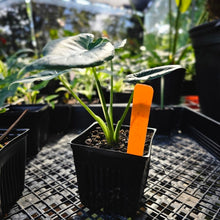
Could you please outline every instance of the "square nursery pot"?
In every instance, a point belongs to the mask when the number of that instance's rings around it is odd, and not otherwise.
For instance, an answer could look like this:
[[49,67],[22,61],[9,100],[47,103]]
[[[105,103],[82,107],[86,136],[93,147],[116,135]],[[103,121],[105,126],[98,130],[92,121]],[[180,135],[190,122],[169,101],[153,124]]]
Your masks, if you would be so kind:
[[[88,128],[73,140],[71,142],[78,184],[79,193],[81,202],[92,211],[97,211],[101,209],[106,213],[113,214],[117,214],[125,216],[133,216],[139,208],[147,179],[149,170],[151,153],[152,139],[157,129],[147,128],[153,133],[148,148],[148,154],[143,156],[138,156],[106,149],[98,149],[90,146],[86,146],[84,143],[90,132],[96,128],[99,125],[95,122]],[[128,126],[124,126],[124,128],[129,128]]]
[[[28,129],[16,129],[11,131],[6,138],[8,138],[7,143],[5,143],[3,148],[0,148],[0,219],[3,214],[7,213],[14,204],[20,197],[24,188],[25,167],[26,159],[26,149]],[[0,129],[0,134],[1,136],[6,129]]]
[[[179,70],[176,70],[171,73],[164,76],[164,105],[173,105],[180,104],[180,102],[182,87],[185,74],[185,70],[181,69],[177,69]],[[161,78],[157,78],[152,80],[146,81],[146,85],[147,84],[152,86],[154,90],[153,103],[160,105],[161,101]]]
[[32,104],[34,105],[13,105],[9,106],[9,110],[4,113],[0,114],[0,126],[4,128],[8,128],[20,115],[25,109],[28,109],[27,113],[24,116],[17,126],[19,128],[28,128],[30,129],[29,134],[27,140],[27,155],[28,157],[32,157],[36,155],[47,141],[48,137],[49,117],[49,110],[48,105],[46,105],[40,104],[36,105]]

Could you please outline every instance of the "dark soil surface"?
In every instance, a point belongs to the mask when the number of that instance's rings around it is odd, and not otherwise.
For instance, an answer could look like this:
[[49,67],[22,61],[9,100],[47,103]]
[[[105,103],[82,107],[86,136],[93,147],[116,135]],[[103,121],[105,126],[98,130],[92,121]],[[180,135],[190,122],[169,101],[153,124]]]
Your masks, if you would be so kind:
[[[92,131],[88,137],[85,142],[85,144],[97,148],[109,149],[122,152],[127,152],[127,147],[129,131],[128,129],[122,129],[120,130],[119,139],[119,143],[117,144],[111,145],[107,144],[107,142],[105,138],[104,133],[101,129],[100,127],[96,127],[96,129]],[[152,132],[151,131],[147,133],[145,144],[144,154],[147,154],[148,152],[148,147],[152,136]]]

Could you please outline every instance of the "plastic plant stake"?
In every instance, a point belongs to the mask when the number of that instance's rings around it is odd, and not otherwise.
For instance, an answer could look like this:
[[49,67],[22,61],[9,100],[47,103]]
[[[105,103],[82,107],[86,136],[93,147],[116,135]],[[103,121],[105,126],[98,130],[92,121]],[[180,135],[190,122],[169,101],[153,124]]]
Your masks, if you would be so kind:
[[127,153],[139,156],[143,156],[145,142],[148,124],[149,120],[150,110],[151,105],[153,96],[153,88],[150,86],[142,84],[136,84],[135,89],[134,87],[133,103],[130,121],[130,126],[128,142]]

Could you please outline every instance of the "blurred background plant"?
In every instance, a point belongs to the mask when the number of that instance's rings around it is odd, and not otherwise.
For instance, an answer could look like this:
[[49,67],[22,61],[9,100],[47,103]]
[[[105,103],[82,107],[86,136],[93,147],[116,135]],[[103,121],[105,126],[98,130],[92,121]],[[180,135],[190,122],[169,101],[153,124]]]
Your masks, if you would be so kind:
[[[167,1],[158,1],[150,10],[150,11],[145,18],[146,22],[145,27],[145,35],[144,42],[141,53],[145,55],[147,62],[144,63],[149,67],[154,67],[164,65],[175,64],[179,64],[183,66],[186,70],[185,80],[192,80],[195,74],[194,63],[195,65],[195,58],[193,53],[193,49],[190,43],[190,40],[188,35],[188,31],[199,19],[201,12],[203,12],[205,7],[204,0],[197,0],[196,2],[192,0],[171,0]],[[163,9],[167,8],[167,12]],[[151,24],[155,21],[155,25]],[[164,19],[160,19],[161,16]]]
[[[194,66],[195,60],[193,50],[188,35],[188,30],[197,23],[201,22],[207,19],[207,15],[206,0],[150,0],[145,8],[137,8],[130,2],[133,7],[121,9],[112,7],[109,11],[104,8],[94,4],[83,5],[83,4],[61,1],[59,5],[54,2],[44,1],[29,1],[18,1],[18,3],[9,4],[5,7],[1,8],[0,19],[1,24],[0,29],[0,38],[1,50],[0,55],[2,62],[6,62],[7,54],[13,54],[20,48],[32,48],[35,54],[42,50],[43,45],[50,40],[85,32],[93,33],[96,37],[105,36],[116,42],[126,38],[128,39],[125,48],[114,58],[116,77],[115,90],[122,91],[127,89],[127,85],[124,84],[122,79],[128,74],[157,66],[172,64],[180,64],[186,69],[185,80],[192,81],[195,76],[195,70]],[[70,82],[79,93],[83,93],[91,102],[91,97],[95,97],[95,93],[93,83],[89,78],[89,72],[82,71],[78,74],[74,72],[74,77],[68,76]],[[60,94],[64,96],[63,101],[65,102],[69,99],[68,95],[58,84],[49,95]],[[44,90],[42,88],[36,97],[39,97]],[[51,82],[45,87],[51,87]],[[105,87],[105,80],[101,80]],[[86,74],[87,80],[83,80]]]
[[31,61],[36,58],[29,55],[34,53],[32,49],[22,49],[15,52],[12,56],[8,56],[1,60],[0,61],[0,99],[0,108],[6,105],[15,104],[28,104],[47,103],[53,107],[56,102],[55,99],[58,98],[58,94],[48,95],[44,96],[40,95],[40,90],[46,86],[48,82],[43,82],[36,85],[29,84],[17,85],[12,85],[9,89],[9,85],[17,79],[21,79],[23,77],[18,75],[18,72],[26,65]]
[[18,86],[19,85],[13,85],[9,90],[9,86],[14,80],[19,78],[18,74],[19,70],[27,64],[31,58],[27,56],[34,51],[30,50],[32,49],[22,49],[15,52],[12,56],[8,56],[1,60],[0,61],[0,95],[0,106],[4,106],[5,102],[7,103],[7,99],[12,97],[16,94]]
[[48,82],[41,82],[40,84],[34,85],[30,83],[25,83],[21,85],[19,85],[17,89],[16,94],[8,99],[7,102],[9,104],[21,103],[24,104],[47,104],[53,108],[55,107],[55,105],[58,101],[58,99],[59,95],[57,94],[46,95],[42,95],[40,92],[40,89],[44,88]]
[[[85,102],[92,103],[98,102],[95,87],[95,80],[91,68],[87,68],[83,69],[75,69],[71,71],[65,76],[66,80],[68,80],[72,90],[80,96]],[[74,99],[72,97],[68,90],[63,86],[61,86],[55,91],[58,93],[62,93],[63,91],[63,97],[62,102],[65,103],[74,103],[78,102]],[[108,74],[99,71],[103,69],[105,67],[103,66],[97,68],[97,76],[103,87],[104,86],[105,86],[107,82],[108,78]]]
[[212,20],[219,19],[220,17],[220,1],[218,0],[207,0],[207,13],[205,13],[209,15],[205,17],[209,18],[208,19],[208,20]]

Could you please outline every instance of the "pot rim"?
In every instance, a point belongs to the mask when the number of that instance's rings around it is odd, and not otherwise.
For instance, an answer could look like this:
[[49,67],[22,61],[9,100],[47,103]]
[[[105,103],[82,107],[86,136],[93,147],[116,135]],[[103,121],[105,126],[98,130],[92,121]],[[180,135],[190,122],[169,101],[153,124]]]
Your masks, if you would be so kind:
[[220,32],[220,19],[216,19],[218,20],[215,20],[201,24],[197,26],[191,28],[189,31],[190,38],[199,37],[201,37],[205,35],[215,33],[218,29]]
[[[12,143],[16,142],[16,140],[21,138],[26,135],[27,135],[30,129],[28,128],[16,128],[18,129],[14,129],[7,135],[13,134],[17,136],[14,137],[9,141],[8,142],[1,150],[0,148],[0,152],[5,151],[5,150],[9,144],[10,145]],[[6,131],[8,129],[4,128],[0,128],[0,133],[2,133]]]
[[[148,127],[148,131],[149,130],[153,131],[151,139],[149,144],[149,148],[148,153],[142,156],[138,156],[136,155],[130,154],[123,152],[117,151],[110,149],[106,149],[100,148],[102,149],[92,147],[88,145],[77,143],[73,143],[75,140],[90,130],[93,126],[98,125],[98,122],[93,122],[92,124],[85,129],[75,137],[73,138],[69,144],[71,145],[71,147],[77,146],[87,148],[95,150],[93,151],[98,151],[102,150],[104,152],[111,152],[113,154],[123,155],[127,155],[139,158],[145,157],[149,157],[151,154],[152,145],[153,139],[157,129],[155,128]],[[129,128],[131,126],[127,125],[123,125],[121,126]]]

